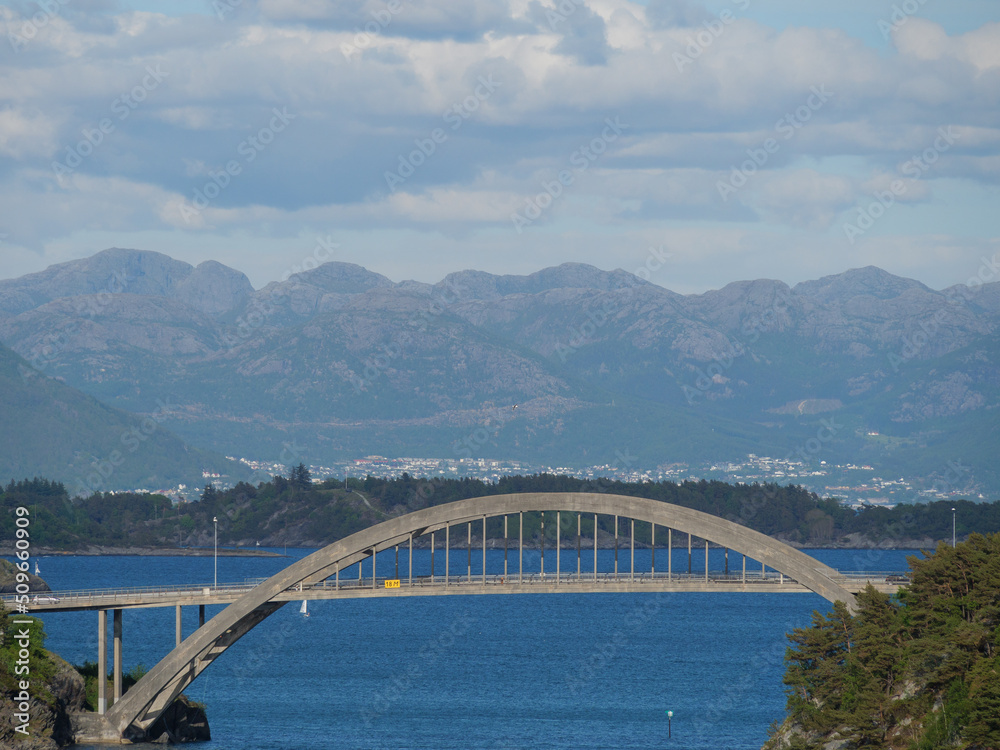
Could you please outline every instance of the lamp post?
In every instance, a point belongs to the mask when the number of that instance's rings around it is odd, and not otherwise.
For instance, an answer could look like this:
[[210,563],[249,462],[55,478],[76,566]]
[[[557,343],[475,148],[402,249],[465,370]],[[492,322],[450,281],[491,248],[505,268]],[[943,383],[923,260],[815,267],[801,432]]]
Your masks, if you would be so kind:
[[673,712],[669,710],[666,712],[668,719],[668,739],[672,738],[672,732],[671,723]]
[[953,506],[952,510],[953,516],[953,548],[957,547],[956,546],[956,516],[955,514],[956,510]]
[[213,517],[214,531],[215,540],[214,557],[214,567],[215,571],[214,578],[214,585],[217,589],[217,572],[218,550],[218,536],[217,527],[218,521],[217,517]]

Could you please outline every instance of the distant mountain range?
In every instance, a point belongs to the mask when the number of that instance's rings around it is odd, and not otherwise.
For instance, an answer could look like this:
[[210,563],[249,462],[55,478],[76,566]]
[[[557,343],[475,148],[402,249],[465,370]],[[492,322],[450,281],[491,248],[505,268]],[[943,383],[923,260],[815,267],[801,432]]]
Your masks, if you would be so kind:
[[87,496],[92,493],[124,488],[143,488],[154,491],[187,484],[193,488],[201,487],[203,469],[226,474],[237,480],[247,475],[246,468],[211,452],[192,448],[162,425],[173,406],[164,401],[146,417],[140,416],[107,406],[96,399],[58,381],[46,377],[7,347],[0,345],[0,478],[5,480],[38,477],[48,477],[64,483],[71,495]]
[[631,462],[643,466],[742,458],[749,454],[798,457],[808,464],[857,462],[929,485],[997,493],[998,406],[1000,402],[1000,283],[936,291],[871,266],[790,287],[772,279],[740,282],[700,295],[679,295],[626,273],[570,263],[526,276],[498,276],[477,271],[456,272],[435,285],[391,280],[356,265],[332,262],[256,291],[244,275],[213,261],[192,267],[155,252],[115,249],[0,284],[0,340],[41,372],[109,404],[140,415],[158,415],[161,425],[202,449],[266,460],[314,463],[373,454],[513,459],[574,466]]

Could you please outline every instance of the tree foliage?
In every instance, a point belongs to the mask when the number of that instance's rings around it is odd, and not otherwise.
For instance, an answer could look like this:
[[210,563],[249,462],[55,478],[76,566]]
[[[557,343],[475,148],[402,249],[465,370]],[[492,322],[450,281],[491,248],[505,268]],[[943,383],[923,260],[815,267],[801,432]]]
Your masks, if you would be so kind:
[[909,558],[913,582],[894,599],[869,587],[857,597],[858,612],[852,617],[839,601],[829,615],[814,613],[812,627],[793,630],[786,658],[789,720],[801,729],[795,740],[803,748],[822,747],[833,733],[853,737],[859,747],[885,748],[1000,747],[1000,542],[1000,535],[984,536],[975,534],[955,548],[942,544],[933,555]]

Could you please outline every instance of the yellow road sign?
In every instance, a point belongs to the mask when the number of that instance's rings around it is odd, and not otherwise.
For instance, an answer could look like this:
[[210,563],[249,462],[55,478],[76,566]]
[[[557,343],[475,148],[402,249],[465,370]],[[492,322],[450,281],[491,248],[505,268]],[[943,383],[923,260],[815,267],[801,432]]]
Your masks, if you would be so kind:
[[395,588],[400,588],[400,579],[391,579],[389,580],[385,580],[384,585],[386,589]]

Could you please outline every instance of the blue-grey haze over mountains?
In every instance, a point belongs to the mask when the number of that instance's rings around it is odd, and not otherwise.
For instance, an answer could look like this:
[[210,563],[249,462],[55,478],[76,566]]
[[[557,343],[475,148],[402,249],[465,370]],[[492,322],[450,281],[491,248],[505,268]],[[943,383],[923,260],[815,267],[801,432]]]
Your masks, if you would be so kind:
[[[354,265],[332,261],[256,290],[241,272],[212,261],[195,267],[156,252],[114,249],[17,279],[0,281],[0,342],[25,359],[4,369],[23,395],[41,383],[73,388],[146,421],[157,440],[184,439],[192,448],[174,466],[221,465],[221,454],[275,461],[291,443],[308,464],[369,455],[505,458],[573,466],[606,464],[623,450],[640,465],[742,459],[748,454],[795,457],[806,464],[859,462],[926,487],[946,481],[951,489],[994,498],[998,492],[996,410],[1000,402],[1000,286],[988,264],[980,269],[984,281],[937,290],[870,266],[791,286],[772,280],[743,281],[701,295],[679,295],[622,270],[604,271],[584,264],[567,264],[523,276],[499,276],[472,270],[452,274],[435,284],[393,280]],[[102,462],[111,448],[87,448],[85,430],[76,449]]]

